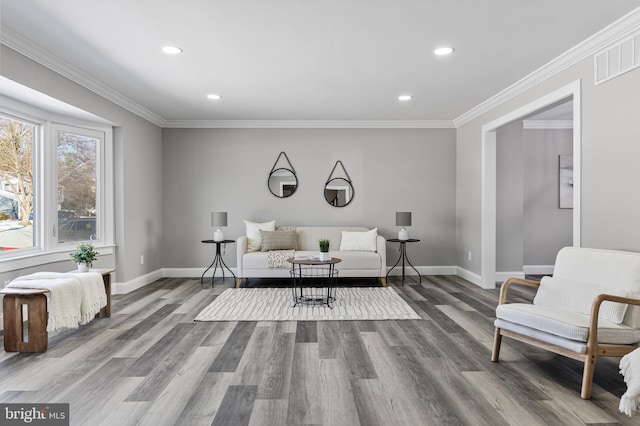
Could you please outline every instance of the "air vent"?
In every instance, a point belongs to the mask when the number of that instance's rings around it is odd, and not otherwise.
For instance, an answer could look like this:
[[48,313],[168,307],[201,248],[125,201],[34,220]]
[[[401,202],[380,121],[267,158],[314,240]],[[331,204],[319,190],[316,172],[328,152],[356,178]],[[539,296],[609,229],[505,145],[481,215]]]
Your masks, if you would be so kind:
[[594,57],[594,66],[595,86],[629,71],[639,67],[640,65],[640,32],[598,53]]

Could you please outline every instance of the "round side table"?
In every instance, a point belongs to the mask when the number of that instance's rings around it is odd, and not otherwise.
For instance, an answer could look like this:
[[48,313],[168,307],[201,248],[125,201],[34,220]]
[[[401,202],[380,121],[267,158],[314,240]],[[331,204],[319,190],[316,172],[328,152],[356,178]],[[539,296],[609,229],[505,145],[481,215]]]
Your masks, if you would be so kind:
[[397,261],[394,265],[388,272],[386,276],[388,278],[390,272],[402,261],[402,284],[404,287],[405,275],[405,262],[415,271],[419,278],[419,282],[421,283],[421,275],[417,270],[411,263],[408,258],[406,254],[406,243],[410,243],[419,242],[419,239],[412,239],[402,240],[393,238],[386,241],[391,242],[395,242],[400,243],[400,255]]
[[214,241],[216,240],[202,240],[201,243],[211,244],[215,244],[216,246],[214,259],[207,269],[204,272],[201,277],[201,284],[203,284],[203,280],[205,275],[209,269],[213,268],[213,274],[211,284],[212,288],[213,287],[216,271],[219,266],[222,271],[223,279],[224,282],[225,274],[225,268],[229,271],[235,280],[236,276],[225,263],[222,258],[220,248],[222,244],[235,243],[235,240],[224,239],[226,240]]

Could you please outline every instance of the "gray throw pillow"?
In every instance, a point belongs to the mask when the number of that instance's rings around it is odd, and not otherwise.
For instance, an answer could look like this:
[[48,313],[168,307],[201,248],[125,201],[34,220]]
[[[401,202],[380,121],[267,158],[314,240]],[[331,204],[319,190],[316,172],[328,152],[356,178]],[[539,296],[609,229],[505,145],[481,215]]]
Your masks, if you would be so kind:
[[295,230],[279,231],[267,231],[261,230],[262,243],[261,247],[261,251],[280,250],[297,250],[297,233]]

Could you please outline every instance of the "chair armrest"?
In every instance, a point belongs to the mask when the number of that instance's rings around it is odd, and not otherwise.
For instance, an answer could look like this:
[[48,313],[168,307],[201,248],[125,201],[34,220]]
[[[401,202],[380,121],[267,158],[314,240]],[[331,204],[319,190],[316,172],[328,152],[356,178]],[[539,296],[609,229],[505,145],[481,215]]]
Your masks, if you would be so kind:
[[383,277],[386,276],[386,240],[383,236],[379,235],[378,234],[376,241],[376,250],[379,255],[380,255],[381,259],[381,275],[379,276]]
[[617,302],[620,303],[636,305],[640,306],[640,299],[624,297],[607,294],[599,294],[592,303],[590,322],[587,346],[594,348],[597,346],[597,335],[599,316],[600,305],[605,301]]
[[541,282],[537,281],[531,280],[512,277],[508,279],[502,284],[500,292],[499,304],[504,304],[506,301],[508,287],[512,284],[520,284],[524,285],[538,288]]
[[236,240],[237,264],[236,262],[237,276],[242,278],[242,262],[243,256],[247,250],[248,241],[246,236],[239,236]]

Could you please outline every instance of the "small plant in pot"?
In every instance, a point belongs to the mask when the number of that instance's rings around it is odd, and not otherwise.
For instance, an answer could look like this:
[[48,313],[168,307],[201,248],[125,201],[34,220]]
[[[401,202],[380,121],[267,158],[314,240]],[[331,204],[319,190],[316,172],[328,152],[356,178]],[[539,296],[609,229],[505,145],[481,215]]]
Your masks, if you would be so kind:
[[326,239],[320,239],[319,242],[320,254],[319,259],[322,261],[327,261],[331,259],[331,257],[329,253],[330,240]]
[[98,254],[94,249],[94,245],[87,243],[81,243],[77,245],[76,250],[70,253],[69,256],[78,266],[78,270],[82,272],[87,272],[97,258]]

